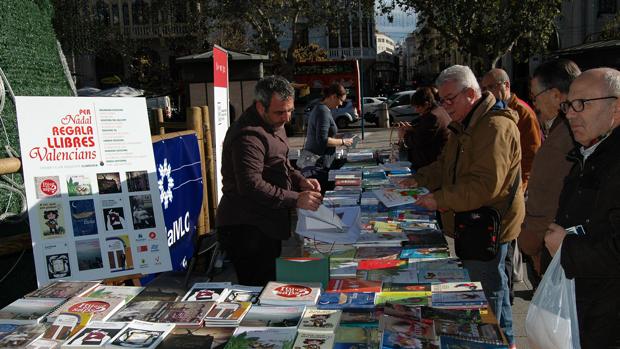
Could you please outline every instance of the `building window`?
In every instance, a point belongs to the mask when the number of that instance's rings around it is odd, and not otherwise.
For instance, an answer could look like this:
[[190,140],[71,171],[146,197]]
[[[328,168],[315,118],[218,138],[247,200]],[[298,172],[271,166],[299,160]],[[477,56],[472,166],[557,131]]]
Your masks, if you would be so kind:
[[296,24],[295,33],[295,39],[297,46],[297,47],[301,47],[308,46],[309,44],[309,32],[307,24],[303,23],[298,23]]
[[114,26],[118,26],[120,23],[119,7],[116,3],[112,5],[112,23]]
[[356,15],[352,22],[352,34],[353,32],[352,39],[352,47],[359,48],[360,46],[360,38],[364,29],[361,26],[359,18]]
[[617,6],[616,0],[599,0],[598,3],[599,7],[598,9],[598,13],[599,15],[606,14],[616,14]]
[[98,23],[102,25],[106,25],[106,26],[110,24],[110,15],[109,11],[108,6],[104,1],[100,0],[96,2],[95,12],[96,10],[96,16]]
[[370,38],[372,37],[372,30],[368,16],[363,18],[362,31],[362,46],[365,47],[372,47]]
[[122,4],[122,13],[123,23],[125,26],[129,26],[130,24],[129,11],[129,7],[127,3],[126,2]]
[[344,48],[350,48],[351,46],[350,33],[350,23],[348,18],[346,18],[341,21],[340,31],[340,35],[341,47]]
[[339,47],[338,36],[338,31],[337,29],[330,26],[328,26],[328,33],[329,48],[337,48]]
[[142,25],[148,23],[148,4],[145,3],[144,0],[134,0],[132,4],[132,13],[133,25]]

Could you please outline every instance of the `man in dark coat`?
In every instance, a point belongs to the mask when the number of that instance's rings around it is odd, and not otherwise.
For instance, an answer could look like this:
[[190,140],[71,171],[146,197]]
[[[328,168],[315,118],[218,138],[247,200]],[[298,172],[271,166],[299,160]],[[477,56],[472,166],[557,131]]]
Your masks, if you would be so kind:
[[[566,115],[575,139],[580,145],[568,154],[574,164],[564,183],[555,222],[550,225],[545,237],[545,244],[552,255],[561,250],[561,263],[567,278],[575,279],[577,311],[581,345],[583,349],[611,347],[620,335],[615,328],[620,305],[620,154],[620,131],[617,127],[620,123],[620,72],[610,68],[600,68],[585,71],[571,85],[567,100],[560,105]],[[567,234],[567,229],[573,228],[582,234]]]

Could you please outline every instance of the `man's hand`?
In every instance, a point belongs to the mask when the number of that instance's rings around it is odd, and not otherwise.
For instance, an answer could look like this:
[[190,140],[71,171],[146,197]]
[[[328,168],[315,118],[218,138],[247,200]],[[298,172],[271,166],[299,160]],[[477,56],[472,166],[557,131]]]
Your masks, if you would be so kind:
[[322,198],[321,194],[313,191],[304,191],[299,194],[296,206],[298,208],[305,209],[313,211],[316,211],[322,202]]
[[413,178],[406,178],[396,183],[402,188],[410,188],[417,187],[418,185],[417,181]]
[[429,210],[433,211],[437,210],[437,203],[432,193],[426,195],[424,195],[418,198],[418,200],[414,203]]
[[300,189],[303,191],[311,191],[320,192],[321,188],[320,184],[317,179],[311,178],[307,178],[309,179],[302,180],[300,184]]
[[350,147],[353,143],[353,138],[343,138],[342,140],[342,144],[343,146]]
[[551,223],[548,228],[546,232],[544,237],[545,245],[550,252],[551,256],[555,255],[562,242],[564,238],[567,234],[567,231],[562,227],[554,223]]
[[398,137],[399,139],[403,139],[407,131],[410,131],[408,130],[412,129],[412,125],[408,122],[398,122],[394,125],[398,128]]

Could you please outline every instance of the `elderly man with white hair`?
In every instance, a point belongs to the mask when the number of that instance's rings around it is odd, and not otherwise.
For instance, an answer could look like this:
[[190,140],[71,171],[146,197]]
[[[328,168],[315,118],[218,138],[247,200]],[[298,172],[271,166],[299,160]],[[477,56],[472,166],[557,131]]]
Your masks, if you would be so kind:
[[[517,238],[524,215],[524,200],[521,188],[520,173],[521,152],[519,131],[516,124],[518,119],[516,112],[507,109],[505,103],[497,100],[490,92],[482,93],[473,72],[468,67],[456,65],[444,70],[436,80],[442,105],[453,120],[448,127],[452,132],[442,153],[437,161],[419,170],[412,178],[401,183],[406,186],[426,186],[432,193],[420,198],[417,203],[428,209],[440,211],[444,232],[449,235],[455,232],[455,214],[479,209],[483,207],[491,207],[502,213],[498,236],[499,246],[495,254],[490,256],[460,256],[473,281],[480,281],[491,306],[512,347],[514,343],[512,327],[512,311],[509,299],[508,281],[504,268],[509,242]],[[461,239],[460,244],[475,250],[474,242]]]
[[[599,68],[585,71],[572,82],[566,101],[560,104],[561,110],[565,113],[578,146],[567,155],[574,166],[565,178],[555,222],[550,225],[545,237],[545,244],[552,256],[561,249],[560,258],[566,277],[575,279],[576,302],[581,348],[617,348],[620,338],[617,328],[620,303],[620,127],[620,71],[609,68]],[[578,234],[566,234],[572,226]]]

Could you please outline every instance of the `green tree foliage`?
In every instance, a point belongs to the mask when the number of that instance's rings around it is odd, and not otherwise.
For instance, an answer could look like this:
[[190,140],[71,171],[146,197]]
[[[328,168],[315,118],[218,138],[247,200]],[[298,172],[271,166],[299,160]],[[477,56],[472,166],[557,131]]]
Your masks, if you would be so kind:
[[327,50],[323,49],[318,45],[314,43],[309,44],[309,45],[296,48],[293,53],[293,57],[296,63],[311,62],[326,61],[328,57]]
[[615,17],[605,24],[600,36],[601,40],[611,40],[620,39],[620,12]]
[[529,51],[520,54],[526,58],[530,53],[544,51],[554,28],[554,20],[560,12],[561,0],[380,0],[380,6],[384,12],[388,12],[396,6],[418,13],[418,21],[438,31],[441,37],[448,42],[447,47],[453,45],[464,54],[471,54],[472,58],[479,60],[484,70],[495,67],[502,56],[515,50],[523,49]]

